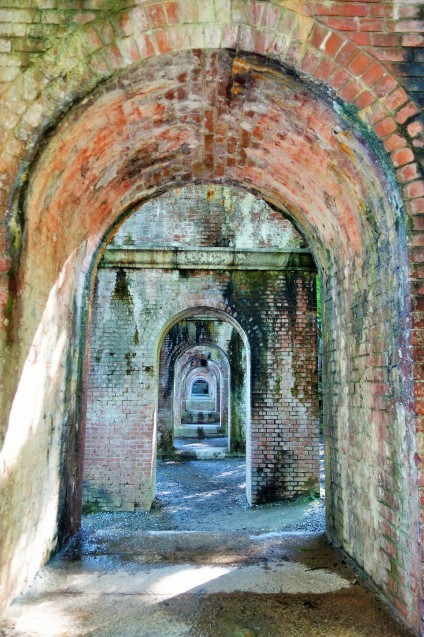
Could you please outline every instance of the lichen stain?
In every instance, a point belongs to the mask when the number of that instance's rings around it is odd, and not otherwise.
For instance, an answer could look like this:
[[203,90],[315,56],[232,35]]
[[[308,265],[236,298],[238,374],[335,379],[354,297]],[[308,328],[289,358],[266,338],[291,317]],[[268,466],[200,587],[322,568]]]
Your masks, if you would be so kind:
[[134,308],[133,299],[128,284],[127,272],[123,268],[119,268],[116,272],[116,277],[114,289],[111,296],[111,310],[119,323],[124,322],[126,325],[129,317],[131,322],[134,321]]
[[231,452],[241,452],[245,450],[245,431],[244,427],[245,411],[246,407],[244,403],[243,391],[245,391],[245,373],[244,364],[245,350],[243,342],[238,332],[234,329],[231,334],[231,337],[228,346],[228,357],[231,368],[230,382],[231,400]]
[[112,299],[115,300],[131,302],[132,304],[132,297],[128,287],[127,274],[123,268],[118,268],[116,275],[116,280],[114,290],[112,294]]
[[298,280],[297,282],[298,273],[292,272],[287,272],[284,278],[284,283],[283,298],[286,299],[286,309],[289,320],[289,329],[293,339],[297,321],[297,307],[298,303],[297,299],[298,287]]
[[[305,342],[305,338],[310,338],[311,332],[309,328],[305,335],[299,332],[297,324],[297,315],[298,295],[302,288],[307,295],[308,310],[312,315],[316,326],[316,312],[317,308],[316,291],[316,274],[308,272],[287,272],[284,282],[283,296],[287,299],[285,307],[289,319],[288,323],[288,327],[292,344],[292,371],[294,380],[290,391],[293,398],[310,403],[316,404],[317,392],[317,383],[311,383],[305,384],[303,377],[305,369],[305,365],[315,365],[317,370],[317,363],[315,359],[311,360],[307,343]],[[297,352],[304,352],[305,356],[301,357],[297,356]]]
[[[273,475],[264,472],[265,467],[257,467],[256,472],[262,483],[258,488],[256,504],[264,504],[268,502],[274,502],[278,500],[292,499],[300,493],[290,494],[290,497],[287,496],[287,487],[289,471],[293,464],[294,458],[293,451],[285,449],[276,450]],[[265,473],[266,477],[262,480]]]
[[136,371],[139,371],[138,368],[134,367],[132,363],[133,363],[133,359],[137,356],[135,352],[125,352],[124,356],[126,363],[126,375],[129,375]]
[[[268,378],[265,372],[266,366],[266,353],[268,346],[268,327],[266,317],[271,309],[265,293],[268,288],[273,289],[274,282],[279,273],[268,271],[230,271],[224,292],[224,296],[229,306],[237,308],[241,306],[243,310],[238,312],[249,324],[246,331],[251,349],[252,361],[252,381],[257,382],[262,386],[268,382]],[[260,299],[261,310],[259,310],[258,303]],[[254,320],[248,322],[249,317]]]

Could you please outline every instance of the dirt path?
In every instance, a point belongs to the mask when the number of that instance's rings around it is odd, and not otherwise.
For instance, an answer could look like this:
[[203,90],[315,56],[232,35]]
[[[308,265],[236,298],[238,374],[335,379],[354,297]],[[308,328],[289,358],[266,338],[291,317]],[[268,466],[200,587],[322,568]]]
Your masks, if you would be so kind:
[[150,512],[99,514],[84,516],[83,528],[89,530],[123,527],[129,529],[152,530],[233,531],[245,531],[258,532],[288,530],[323,531],[325,527],[324,493],[322,499],[314,500],[305,498],[289,503],[275,503],[253,507],[249,507],[245,494],[245,464],[242,458],[226,458],[221,460],[158,460],[157,473],[157,491],[155,500]]
[[376,595],[366,588],[361,574],[350,566],[342,554],[328,544],[323,533],[286,532],[294,528],[323,530],[323,501],[307,501],[287,504],[281,503],[249,508],[245,498],[245,464],[238,457],[216,461],[158,461],[157,499],[151,512],[84,515],[81,532],[40,573],[30,590],[15,602],[0,621],[0,637],[412,637],[391,615]]
[[326,543],[323,534],[264,534],[161,531],[129,531],[121,528],[115,531],[92,531],[89,537],[78,536],[66,550],[43,570],[29,592],[14,602],[0,622],[0,636],[5,637],[412,637],[386,610],[380,600],[362,585],[360,575],[351,569],[341,554]]

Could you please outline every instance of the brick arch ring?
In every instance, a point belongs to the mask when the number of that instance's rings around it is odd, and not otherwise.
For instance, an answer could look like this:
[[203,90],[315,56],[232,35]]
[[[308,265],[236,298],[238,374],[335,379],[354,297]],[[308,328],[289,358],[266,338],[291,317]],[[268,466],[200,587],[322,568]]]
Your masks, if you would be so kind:
[[[143,197],[153,196],[162,189],[194,181],[225,181],[255,190],[277,205],[297,198],[310,219],[308,238],[316,242],[316,234],[324,235],[329,249],[340,243],[346,255],[363,262],[367,255],[361,255],[361,233],[374,232],[375,220],[371,217],[377,212],[383,216],[380,198],[381,186],[369,176],[373,172],[372,165],[368,168],[360,141],[355,145],[349,130],[337,130],[336,117],[332,127],[329,109],[319,110],[314,119],[311,103],[304,94],[291,96],[292,86],[285,93],[288,109],[276,99],[267,101],[256,114],[244,106],[243,95],[249,96],[247,83],[262,82],[265,75],[270,86],[280,78],[276,66],[267,67],[265,59],[252,59],[226,51],[206,53],[197,51],[181,51],[174,56],[162,56],[131,67],[127,76],[122,71],[110,85],[104,84],[95,95],[67,117],[34,166],[26,196],[27,247],[32,243],[33,256],[24,264],[27,273],[36,268],[42,235],[45,241],[46,257],[57,261],[45,276],[52,281],[65,262],[72,269],[72,261],[67,253],[71,240],[86,244],[89,262],[92,251],[115,219]],[[399,202],[388,183],[391,200],[387,217],[381,219],[377,234],[396,225],[396,213]],[[224,96],[206,94],[210,83],[215,80],[221,53],[225,81],[223,85]],[[347,174],[340,186],[333,180],[335,192],[329,194],[327,184],[334,175],[334,164],[340,165]],[[201,95],[202,88],[206,105],[210,105],[199,128],[196,95]],[[229,123],[236,125],[237,138],[232,133],[219,116],[221,105],[227,106]],[[302,105],[306,112],[305,119],[294,122],[287,137],[288,117],[298,115]],[[146,177],[146,156],[149,152],[157,157],[157,165]],[[367,190],[377,194],[374,209],[370,210],[364,200]],[[197,136],[193,139],[180,123],[192,122]],[[320,174],[312,174],[309,157],[314,152]],[[180,62],[190,64],[190,77],[181,77]],[[326,185],[327,189],[317,201],[317,181]],[[168,126],[171,106],[175,109],[175,127]],[[133,84],[139,87],[140,76],[148,79],[138,94]],[[328,149],[336,155],[329,161],[321,154]],[[148,137],[145,129],[155,125],[154,137]],[[352,193],[353,205],[349,209],[345,193]],[[210,147],[213,136],[210,127],[216,134],[216,147]],[[165,74],[168,68],[176,72],[171,79]],[[289,203],[288,208],[297,216],[296,206]],[[298,78],[283,80],[298,85]],[[78,259],[76,244],[71,257]],[[287,87],[280,84],[276,87],[282,93]],[[220,162],[221,155],[228,156],[225,164]],[[363,193],[356,187],[363,180]],[[156,65],[156,60],[163,60],[164,67]],[[273,144],[275,149],[274,157],[269,152]],[[371,246],[375,241],[373,236],[367,241]],[[236,121],[237,107],[242,116]],[[349,160],[354,164],[346,171]],[[262,112],[268,104],[269,112]],[[278,108],[284,112],[280,118]],[[322,250],[322,262],[326,256]]]
[[[226,377],[229,377],[230,367],[227,355],[221,347],[211,339],[207,339],[197,344],[192,344],[182,343],[174,347],[171,351],[167,353],[167,363],[171,357],[174,366],[174,370],[178,368],[183,376],[188,374],[190,370],[186,369],[187,366],[191,366],[193,362],[199,359],[200,353],[209,350],[215,351],[215,355],[222,359],[222,365],[226,371]],[[222,370],[216,361],[212,359],[213,365],[217,366],[219,370],[219,374],[220,382],[222,382]],[[211,316],[220,316],[215,310]],[[226,312],[223,321],[228,317]],[[160,377],[160,365],[159,365],[158,373]],[[162,338],[162,342],[161,349],[164,341]],[[226,322],[230,324],[228,320]]]
[[[4,189],[1,195],[6,216],[5,223],[12,221],[12,232],[19,232],[13,220],[17,212],[20,188],[26,179],[28,165],[44,130],[51,127],[72,104],[88,95],[97,84],[129,67],[151,57],[188,49],[232,49],[258,54],[280,63],[304,77],[308,77],[345,103],[353,105],[362,121],[373,129],[376,137],[382,140],[403,190],[404,199],[411,214],[423,211],[421,176],[414,158],[413,146],[403,125],[418,113],[415,105],[387,68],[340,33],[315,22],[312,18],[298,11],[282,7],[273,2],[260,3],[248,0],[241,6],[229,0],[221,0],[212,16],[192,3],[185,10],[184,3],[157,2],[116,12],[108,19],[98,19],[81,26],[36,62],[6,90],[1,99],[4,146],[5,152],[2,159],[5,186],[14,191],[12,205]],[[6,241],[3,269],[9,269],[8,245]],[[16,136],[27,139],[26,146],[16,142]],[[36,84],[40,91],[30,91]],[[78,65],[70,64],[77,58]]]
[[248,335],[250,331],[249,317],[239,316],[235,317],[230,307],[217,299],[215,300],[209,296],[206,299],[203,295],[199,294],[197,299],[192,298],[194,295],[189,294],[180,296],[176,304],[169,307],[167,312],[162,312],[158,322],[160,326],[160,330],[151,336],[146,343],[146,351],[156,352],[156,361],[159,361],[159,356],[163,341],[166,335],[178,322],[187,318],[192,318],[199,314],[203,317],[205,316],[216,317],[229,323],[235,328],[242,338],[248,357],[250,350]]
[[[396,322],[397,334],[391,333],[390,370],[399,368],[408,380],[401,395],[394,373],[380,391],[390,391],[391,406],[398,405],[394,418],[396,431],[399,431],[398,461],[410,457],[405,440],[411,429],[415,433],[410,403],[411,379],[409,307],[394,303],[393,315],[381,314],[381,325],[366,323],[367,313],[360,310],[367,307],[370,313],[387,291],[399,289],[397,277],[403,269],[407,272],[406,237],[401,227],[399,245],[387,238],[393,253],[378,263],[371,238],[382,236],[384,227],[396,236],[402,214],[397,188],[391,178],[383,175],[382,182],[378,178],[387,170],[384,162],[374,172],[368,169],[365,140],[352,142],[352,133],[344,129],[331,131],[340,140],[334,164],[322,164],[329,169],[323,174],[312,174],[308,158],[311,152],[316,155],[318,164],[324,150],[335,147],[333,135],[321,135],[332,120],[330,110],[320,110],[321,118],[310,115],[310,126],[303,127],[304,144],[298,147],[303,151],[290,154],[290,140],[284,137],[285,129],[281,124],[288,120],[280,120],[277,107],[284,109],[284,105],[275,100],[267,113],[257,113],[263,125],[256,127],[249,121],[249,108],[240,103],[244,94],[248,93],[247,81],[253,83],[263,76],[265,65],[269,82],[279,81],[279,73],[285,69],[287,77],[284,81],[298,83],[304,77],[312,78],[325,71],[324,61],[349,75],[338,90],[342,100],[361,108],[357,122],[364,121],[376,127],[368,142],[371,147],[380,135],[394,167],[412,165],[414,156],[404,137],[390,128],[411,116],[408,98],[397,85],[391,85],[385,70],[383,76],[373,82],[371,76],[372,61],[361,74],[357,67],[367,63],[362,51],[354,48],[354,55],[349,61],[341,62],[343,54],[355,46],[338,37],[339,35],[314,25],[303,40],[294,38],[298,46],[281,44],[281,54],[277,54],[278,47],[271,36],[271,43],[256,52],[263,56],[260,64],[256,56],[251,65],[247,56],[238,52],[255,48],[259,35],[263,38],[267,29],[262,12],[259,25],[241,21],[236,27],[220,30],[219,53],[206,51],[206,30],[192,27],[194,33],[202,33],[204,50],[195,49],[195,35],[178,46],[174,44],[175,60],[192,59],[191,98],[200,92],[197,61],[208,61],[202,77],[202,91],[210,88],[207,82],[213,82],[215,65],[227,55],[230,82],[227,82],[228,94],[224,96],[231,105],[229,112],[232,118],[236,110],[234,105],[243,106],[243,118],[238,123],[237,138],[218,128],[225,123],[219,115],[219,100],[216,103],[218,117],[209,124],[206,112],[202,130],[202,149],[197,139],[178,140],[165,125],[155,139],[142,139],[147,143],[157,143],[150,152],[158,154],[157,168],[144,180],[146,165],[142,163],[146,152],[131,152],[131,137],[125,138],[138,122],[157,122],[162,126],[166,103],[178,103],[179,121],[192,119],[197,126],[195,109],[191,110],[184,99],[185,79],[175,86],[176,94],[165,92],[158,109],[151,102],[149,110],[148,90],[145,93],[141,112],[133,99],[125,74],[150,73],[150,84],[159,90],[153,60],[161,60],[172,65],[173,56],[146,54],[144,64],[139,64],[141,45],[134,34],[119,39],[102,53],[102,46],[95,44],[89,57],[82,59],[82,68],[98,53],[104,65],[103,77],[116,76],[111,95],[118,98],[112,105],[107,100],[106,83],[88,96],[88,90],[98,84],[99,75],[77,88],[77,79],[82,80],[77,73],[68,80],[58,77],[50,91],[46,89],[37,107],[25,107],[22,116],[33,138],[45,118],[54,120],[58,102],[62,105],[87,92],[87,102],[68,113],[31,169],[24,202],[23,216],[27,214],[26,242],[17,286],[25,296],[18,300],[17,307],[25,302],[29,309],[21,315],[24,317],[22,356],[34,345],[34,351],[53,349],[67,340],[51,339],[46,326],[53,315],[68,325],[75,288],[65,275],[76,271],[83,274],[82,261],[86,264],[112,222],[137,201],[153,196],[162,189],[175,186],[175,178],[180,186],[190,180],[206,183],[224,181],[260,192],[267,200],[281,209],[281,202],[288,202],[288,207],[294,216],[301,214],[295,210],[309,209],[308,237],[311,242],[319,243],[320,236],[324,245],[321,263],[326,259],[325,249],[330,255],[339,247],[345,258],[338,269],[332,268],[333,290],[329,284],[326,297],[337,322],[348,326],[345,334],[327,332],[328,351],[339,351],[349,356],[349,347],[356,348],[364,363],[370,362],[369,368],[380,371],[385,365],[377,351],[368,351],[366,342],[361,342],[362,334],[372,334],[372,342],[386,342],[386,331]],[[407,463],[405,508],[411,507],[401,520],[401,537],[417,537],[417,515],[413,505],[417,500],[417,475],[413,464]],[[414,585],[403,596],[403,602],[409,609],[417,609],[415,599],[419,586],[415,569],[409,565],[418,563],[418,541],[401,557]],[[412,213],[419,206],[421,182],[414,178],[402,191]],[[374,560],[369,569],[389,597],[394,598],[388,565],[382,576]],[[358,556],[363,548],[355,545],[355,528],[348,536],[339,537],[345,526],[341,523],[334,534],[352,555]],[[366,406],[371,416],[367,422],[371,433],[383,420],[377,396]],[[11,187],[22,167],[22,157],[6,156],[6,172]],[[343,418],[337,424],[342,432],[349,425],[348,392],[341,394],[337,411]],[[113,173],[123,152],[115,154],[118,136],[127,144],[125,173]],[[336,195],[323,188],[322,199],[318,197],[318,183],[331,182],[335,172],[341,176],[342,187],[336,188]],[[230,147],[235,143],[236,153],[227,152],[231,163],[219,164],[221,138],[226,138]],[[168,25],[169,29],[159,28],[153,33],[158,53],[162,53],[158,42],[177,29],[176,25]],[[363,540],[372,544],[370,554],[379,547],[384,555],[384,539],[372,533]],[[40,265],[40,245],[47,251],[43,255],[47,264],[33,285],[27,284]],[[385,289],[381,292],[381,282],[376,286],[377,272],[391,272]],[[93,111],[101,128],[97,138],[90,137]],[[371,447],[376,458],[381,456],[380,437],[373,437]],[[217,126],[217,146],[211,147],[208,125]],[[136,39],[137,49],[130,60],[123,55],[127,47]],[[303,93],[297,108],[307,114],[310,104]],[[351,371],[340,356],[338,370],[343,378]],[[283,25],[287,11],[268,3],[279,15],[278,24]],[[375,190],[374,208],[367,207],[365,193]],[[32,370],[23,357],[16,367],[28,366],[28,374],[40,374],[35,364]],[[400,299],[408,299],[408,284],[402,279]],[[273,138],[260,139],[267,121]],[[355,515],[342,510],[342,520],[350,520],[355,525]],[[326,81],[328,86],[335,82],[336,70],[333,68]],[[31,327],[30,316],[42,317],[35,330]],[[345,193],[353,193],[354,204],[350,209]],[[374,259],[377,266],[367,273],[366,263]],[[55,352],[54,360],[65,359],[64,351]],[[363,482],[372,485],[371,474],[365,473]],[[28,426],[17,418],[12,428]],[[337,297],[337,289],[345,290],[341,304]],[[380,501],[375,505],[384,518],[384,508]],[[145,129],[136,137],[142,148],[141,139],[146,136]],[[401,363],[396,357],[399,350],[406,354]],[[47,375],[49,360],[40,359],[38,364],[45,365]],[[295,122],[291,130],[293,134],[302,130]],[[99,152],[90,158],[90,144]],[[376,99],[365,106],[358,99],[364,94],[365,102]],[[346,467],[345,483],[350,482],[349,467]],[[296,78],[286,72],[291,69],[298,69]],[[274,154],[263,157],[274,144]],[[143,32],[141,41],[146,42],[149,34]],[[49,299],[48,312],[44,313],[46,298]],[[282,62],[279,68],[267,60]],[[19,242],[18,219],[16,219],[16,234]],[[361,470],[370,472],[370,467],[361,465]],[[397,178],[407,174],[397,170]],[[377,224],[374,215],[382,213]],[[297,96],[293,97],[293,114]],[[112,161],[103,166],[106,157]],[[283,161],[292,160],[291,167]],[[229,41],[232,32],[236,40]],[[297,179],[297,191],[292,186]]]
[[[175,378],[180,374],[181,382],[181,387],[186,383],[186,379],[190,369],[194,371],[193,363],[199,360],[200,357],[206,355],[206,352],[214,352],[214,358],[209,359],[217,369],[217,377],[221,386],[230,379],[230,364],[226,353],[221,348],[221,347],[212,341],[209,342],[203,342],[197,345],[191,345],[176,353],[175,364],[175,373]],[[176,404],[174,400],[174,423],[178,420],[181,404]],[[224,409],[224,411],[228,410],[228,404]]]
[[[175,351],[175,362],[179,361],[182,357],[186,357],[191,350],[195,350],[199,349],[199,351],[203,348],[209,348],[217,351],[219,356],[223,356],[224,358],[228,358],[224,351],[213,339],[207,339],[198,344],[184,345],[182,348]],[[198,355],[193,354],[193,358],[188,358],[188,362],[195,360]]]
[[[319,96],[297,76],[289,75],[287,68],[267,63],[267,59],[227,50],[213,51],[188,50],[148,59],[142,65],[135,64],[104,84],[65,117],[32,169],[25,197],[26,251],[21,274],[23,294],[17,299],[42,315],[46,294],[53,308],[57,304],[55,318],[68,326],[72,303],[81,307],[75,288],[89,269],[93,253],[114,222],[141,202],[157,194],[189,182],[226,184],[255,191],[278,209],[287,209],[303,228],[329,283],[326,297],[333,302],[334,325],[355,325],[356,333],[347,336],[337,329],[327,336],[337,340],[329,344],[328,350],[348,353],[371,328],[364,319],[370,311],[357,312],[358,303],[367,303],[366,286],[378,292],[367,308],[376,307],[382,298],[407,294],[406,266],[406,238],[399,197],[391,173],[385,173],[385,163],[375,161],[375,153],[364,135],[357,133],[351,116],[343,118],[328,101],[328,95]],[[394,304],[394,314],[382,322],[389,335],[375,333],[372,339],[393,341],[392,352],[408,351],[409,327],[402,307]],[[378,244],[389,246],[383,267],[393,273],[390,279],[381,284],[381,259],[377,249]],[[36,347],[43,350],[48,328],[38,329]],[[401,397],[406,405],[408,427],[412,427],[409,392]],[[402,362],[403,373],[410,374],[408,355]],[[44,315],[41,324],[49,325],[50,311]],[[342,377],[350,372],[347,366],[339,370]],[[31,330],[24,332],[31,348]],[[370,364],[381,365],[377,357]],[[390,232],[399,240],[390,240]],[[78,272],[78,283],[72,278]]]
[[[205,316],[218,318],[230,324],[238,333],[242,340],[244,347],[247,373],[245,389],[246,393],[246,436],[249,441],[248,447],[248,455],[251,451],[250,439],[251,419],[250,403],[251,379],[251,347],[249,341],[249,335],[251,327],[248,317],[240,316],[234,317],[229,306],[219,301],[214,301],[209,297],[206,304],[200,296],[197,300],[192,298],[193,294],[180,297],[178,306],[172,307],[167,316],[163,315],[160,322],[161,328],[160,333],[152,336],[151,340],[146,345],[145,351],[156,351],[154,367],[154,383],[159,384],[160,364],[160,353],[163,342],[172,327],[185,318],[193,318],[199,312],[203,319]],[[194,347],[204,345],[215,348],[226,359],[227,373],[229,373],[229,364],[227,356],[217,344],[201,344]],[[190,346],[176,356],[178,361],[188,352],[194,348]],[[249,501],[251,496],[250,491],[251,485],[248,479],[247,493]],[[249,329],[249,333],[244,330]]]
[[215,410],[220,412],[221,417],[224,413],[228,413],[228,406],[221,405],[222,394],[225,390],[225,383],[228,383],[229,373],[229,363],[227,357],[223,352],[220,362],[211,358],[208,359],[208,367],[197,367],[192,365],[204,357],[199,353],[206,351],[212,352],[218,350],[212,346],[206,347],[192,346],[183,352],[176,355],[175,365],[171,367],[173,379],[173,388],[171,401],[173,417],[173,426],[175,429],[176,423],[181,423],[181,415],[186,401],[190,399],[192,395],[193,385],[199,380],[204,380],[208,385],[209,389],[208,394],[215,402]]

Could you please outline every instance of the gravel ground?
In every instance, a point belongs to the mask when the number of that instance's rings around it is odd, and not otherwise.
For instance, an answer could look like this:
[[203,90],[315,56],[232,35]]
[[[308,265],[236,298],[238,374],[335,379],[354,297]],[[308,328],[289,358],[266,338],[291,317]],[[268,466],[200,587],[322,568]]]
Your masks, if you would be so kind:
[[324,527],[324,500],[271,504],[249,508],[245,498],[245,462],[238,457],[205,461],[187,459],[158,461],[157,496],[151,512],[97,514],[84,517],[83,528],[39,574],[30,590],[15,601],[0,620],[0,636],[11,637],[198,637],[363,637],[413,637],[385,609],[380,600],[362,585],[361,573],[351,568],[344,557],[327,542],[323,533],[284,533],[288,531],[322,531]]
[[281,502],[249,507],[245,494],[245,462],[243,458],[228,457],[220,460],[199,460],[179,459],[157,460],[157,494],[150,512],[118,513],[101,513],[83,516],[83,529],[89,531],[99,527],[108,528],[117,527],[149,531],[168,530],[223,531],[241,530],[256,533],[276,531],[294,531],[321,532],[325,530],[325,502],[323,466],[321,474],[321,497],[315,501],[305,497],[291,502]]

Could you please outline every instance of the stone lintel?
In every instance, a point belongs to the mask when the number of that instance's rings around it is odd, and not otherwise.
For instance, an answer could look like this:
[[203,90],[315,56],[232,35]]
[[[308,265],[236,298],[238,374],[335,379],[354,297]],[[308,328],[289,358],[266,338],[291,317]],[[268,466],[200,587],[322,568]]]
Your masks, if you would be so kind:
[[314,271],[316,267],[310,251],[306,249],[293,249],[289,250],[261,249],[201,248],[126,248],[108,247],[98,267],[117,267],[139,269],[151,268],[160,269],[251,270],[307,270]]

